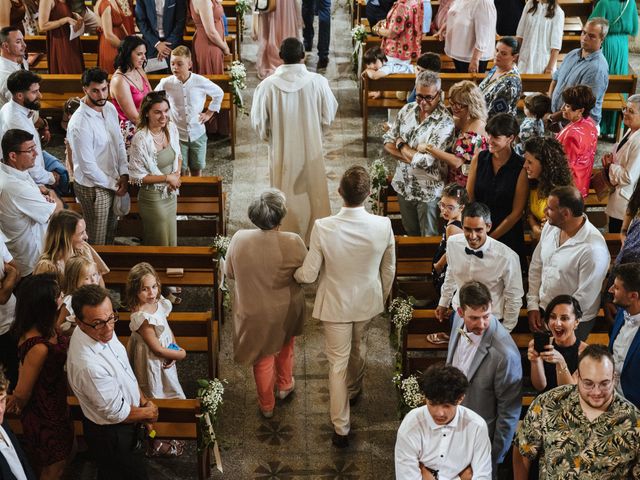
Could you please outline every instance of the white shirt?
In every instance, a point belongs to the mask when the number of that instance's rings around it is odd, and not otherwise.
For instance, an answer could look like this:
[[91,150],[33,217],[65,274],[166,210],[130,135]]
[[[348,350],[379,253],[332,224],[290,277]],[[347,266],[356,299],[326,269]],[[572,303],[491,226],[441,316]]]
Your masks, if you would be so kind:
[[128,160],[123,138],[120,129],[117,110],[110,101],[106,103],[101,112],[96,111],[83,101],[71,118],[68,125],[67,136],[72,152],[75,181],[85,187],[100,187],[111,190],[117,190],[117,183],[121,175],[128,175]]
[[164,12],[165,0],[155,0],[155,11],[157,19],[158,38],[162,41],[164,38],[163,22]]
[[452,361],[452,365],[462,371],[467,377],[472,362],[474,358],[483,337],[483,335],[478,335],[472,332],[467,331],[466,327],[463,327],[463,334],[460,335],[456,346],[455,347],[454,355]]
[[55,204],[47,201],[42,194],[34,181],[26,171],[20,171],[4,164],[0,164],[0,228],[7,239],[6,243],[8,248],[15,260],[21,276],[26,276],[32,273],[34,266],[42,252],[44,238],[49,219],[55,210]]
[[523,38],[518,59],[518,68],[521,74],[542,74],[549,61],[552,48],[561,50],[565,15],[560,5],[556,4],[553,18],[547,18],[548,3],[538,3],[535,13],[528,13],[533,5],[533,0],[528,0],[523,10],[517,29],[516,36]]
[[436,425],[426,405],[412,410],[404,418],[398,431],[395,447],[395,467],[397,480],[422,480],[419,463],[438,471],[438,479],[443,480],[459,479],[458,474],[469,466],[473,469],[473,480],[490,480],[492,475],[491,447],[486,424],[482,417],[466,407],[459,406],[453,419],[448,425]]
[[503,326],[510,332],[517,323],[524,293],[520,263],[518,255],[506,245],[490,237],[487,238],[484,244],[478,251],[482,251],[483,259],[465,252],[465,248],[469,248],[464,235],[455,235],[449,237],[447,241],[447,269],[444,282],[441,291],[439,306],[448,307],[451,303],[455,310],[459,307],[458,289],[465,283],[471,281],[477,281],[482,283],[489,289],[492,299],[492,313],[499,319],[503,319]]
[[[624,314],[624,322],[615,340],[612,353],[614,358],[616,378],[619,379],[622,371],[627,354],[631,344],[637,333],[640,326],[640,313],[635,315],[630,315],[625,309]],[[616,388],[619,394],[625,396],[622,390],[621,381],[616,381]]]
[[[10,75],[16,71],[20,70],[20,64],[6,58],[0,56],[0,107],[4,106],[8,102],[12,99],[12,95],[7,88],[7,80]],[[24,66],[24,70],[29,70],[28,63],[25,59],[22,64]]]
[[34,126],[33,119],[34,112],[20,105],[13,100],[11,100],[0,109],[0,140],[8,129],[20,129],[28,132],[34,135],[33,141],[35,142],[37,150],[37,155],[34,166],[29,171],[29,173],[36,183],[40,185],[52,185],[55,181],[53,174],[45,169],[43,156],[39,133]]
[[584,215],[584,224],[576,234],[560,246],[559,241],[561,230],[547,222],[542,229],[540,240],[534,251],[529,268],[529,291],[527,295],[527,307],[528,311],[544,308],[555,297],[562,294],[573,295],[581,306],[583,313],[583,323],[592,320],[597,314],[600,304],[600,295],[603,281],[607,273],[610,262],[610,254],[603,236]]
[[[15,318],[15,307],[16,299],[13,293],[4,305],[0,305],[0,335],[3,335],[8,332]],[[3,281],[5,277],[4,264],[11,262],[13,258],[6,246],[4,240],[0,239],[0,281]]]
[[136,378],[130,366],[126,350],[114,334],[111,340],[106,344],[92,339],[79,328],[76,328],[71,337],[66,366],[69,385],[78,399],[84,415],[91,421],[100,425],[106,425],[122,423],[128,416],[132,406],[140,405],[140,392]]
[[224,95],[223,89],[205,77],[192,72],[184,83],[174,75],[162,78],[156,87],[155,91],[165,90],[171,104],[170,115],[171,120],[175,123],[178,129],[181,141],[186,142],[197,140],[206,133],[206,127],[197,119],[204,108],[207,95],[212,99],[208,107],[210,111],[219,112]]
[[495,45],[497,12],[493,0],[453,0],[447,16],[447,25],[444,50],[447,55],[462,62],[469,62],[475,49],[481,51],[479,61],[491,60],[493,56]]
[[0,426],[0,455],[4,457],[11,471],[16,478],[16,480],[27,480],[26,474],[18,456],[17,452],[8,435],[1,424]]

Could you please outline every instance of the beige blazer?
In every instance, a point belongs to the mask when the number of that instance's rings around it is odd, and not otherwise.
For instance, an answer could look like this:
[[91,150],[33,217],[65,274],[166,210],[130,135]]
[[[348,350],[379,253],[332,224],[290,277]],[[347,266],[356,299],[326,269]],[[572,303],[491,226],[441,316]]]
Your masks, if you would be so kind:
[[630,134],[628,141],[615,154],[615,162],[609,167],[609,179],[615,190],[608,198],[606,213],[611,217],[619,219],[624,219],[629,200],[634,190],[640,174],[640,130]]
[[295,279],[301,283],[313,283],[319,276],[319,283],[312,317],[325,321],[338,323],[364,321],[369,320],[384,310],[384,302],[390,292],[395,272],[395,253],[394,238],[389,218],[373,215],[367,212],[363,207],[349,208],[343,207],[339,213],[333,216],[317,220],[311,234],[309,251],[302,266],[295,272]]

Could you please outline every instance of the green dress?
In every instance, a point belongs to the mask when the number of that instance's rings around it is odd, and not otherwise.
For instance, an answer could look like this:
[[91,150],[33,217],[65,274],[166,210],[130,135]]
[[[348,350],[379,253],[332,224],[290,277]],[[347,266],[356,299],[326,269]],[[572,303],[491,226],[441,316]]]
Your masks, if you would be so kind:
[[[163,191],[155,189],[155,184],[141,185],[138,196],[138,206],[143,225],[143,244],[150,246],[177,246],[177,195],[171,195],[167,198],[162,198]],[[162,174],[171,174],[176,152],[169,146],[157,153],[157,165]]]
[[[609,32],[603,43],[603,54],[609,65],[609,75],[628,75],[628,57],[629,43],[628,36],[635,37],[638,33],[638,13],[635,0],[599,0],[589,18],[603,17],[609,21]],[[620,114],[616,112],[604,112],[600,126],[602,134],[615,134],[616,116]]]

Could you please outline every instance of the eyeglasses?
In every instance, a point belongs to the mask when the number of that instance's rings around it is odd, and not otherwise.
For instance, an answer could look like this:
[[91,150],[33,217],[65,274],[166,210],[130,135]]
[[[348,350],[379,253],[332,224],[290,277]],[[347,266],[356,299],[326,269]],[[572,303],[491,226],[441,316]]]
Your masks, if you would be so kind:
[[430,103],[436,99],[440,99],[440,90],[435,94],[431,96],[427,96],[419,94],[416,94],[416,101],[418,102],[425,101]]
[[35,145],[26,150],[16,150],[15,153],[32,153],[37,152],[37,148]]
[[79,319],[78,320],[82,323],[96,330],[101,330],[105,328],[110,323],[114,324],[119,321],[119,314],[115,311],[107,320],[101,321],[96,321],[93,323],[89,323]]
[[452,101],[450,101],[450,105],[452,110],[460,110],[464,109],[468,107],[468,105],[463,104]]
[[443,210],[445,209],[450,212],[452,212],[459,208],[459,205],[446,205],[445,203],[441,202],[439,202],[438,205],[439,208]]
[[584,389],[588,391],[593,390],[597,388],[599,391],[603,392],[607,391],[611,388],[613,384],[613,380],[608,380],[598,383],[596,383],[590,380],[584,380],[578,375],[579,380],[582,384]]

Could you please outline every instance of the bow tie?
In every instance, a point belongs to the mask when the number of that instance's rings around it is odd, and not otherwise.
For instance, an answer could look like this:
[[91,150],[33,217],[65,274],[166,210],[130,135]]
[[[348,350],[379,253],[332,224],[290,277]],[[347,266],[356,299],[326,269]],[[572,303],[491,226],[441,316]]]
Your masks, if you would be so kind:
[[474,255],[479,258],[482,259],[483,257],[483,252],[481,251],[475,251],[467,247],[465,247],[465,253],[468,255]]
[[626,311],[624,311],[624,320],[625,324],[629,324],[629,326],[634,327],[638,326],[640,323],[640,318],[633,316]]

